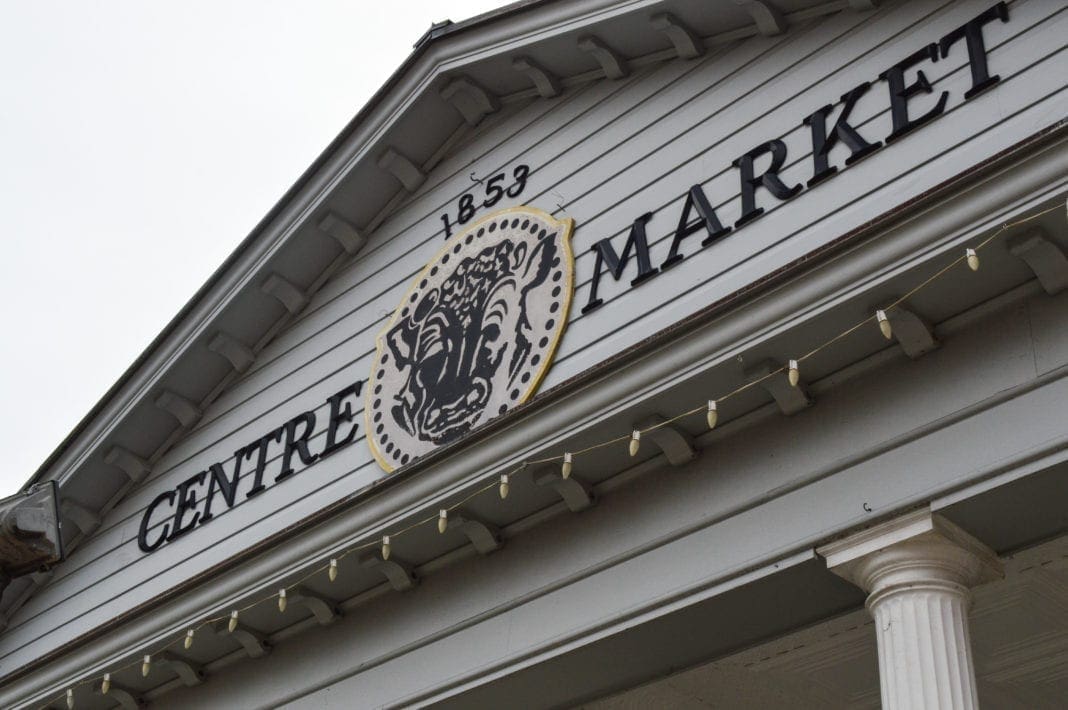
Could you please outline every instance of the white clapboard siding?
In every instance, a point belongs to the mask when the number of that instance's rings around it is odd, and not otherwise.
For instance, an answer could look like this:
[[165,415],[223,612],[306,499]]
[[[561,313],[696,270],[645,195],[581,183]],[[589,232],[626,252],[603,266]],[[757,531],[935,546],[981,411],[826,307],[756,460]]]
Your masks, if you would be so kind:
[[[664,260],[687,187],[701,183],[727,225],[738,216],[738,177],[730,161],[761,142],[780,136],[790,149],[786,182],[805,181],[812,175],[808,133],[800,120],[865,79],[874,85],[854,111],[854,124],[870,141],[882,140],[890,130],[885,85],[876,78],[886,67],[984,10],[990,2],[959,2],[888,4],[869,14],[843,12],[773,38],[758,37],[718,48],[696,62],[672,61],[643,69],[619,82],[598,81],[551,100],[526,102],[487,122],[431,172],[429,181],[372,235],[366,248],[316,295],[306,311],[263,351],[251,369],[211,406],[195,430],[161,459],[151,478],[112,510],[100,529],[12,619],[0,643],[0,664],[22,664],[98,625],[382,476],[363,439],[362,406],[356,418],[361,432],[353,446],[246,501],[180,539],[146,556],[136,546],[136,532],[145,507],[155,496],[217,461],[229,466],[234,451],[302,411],[314,408],[322,426],[326,397],[367,375],[375,338],[415,274],[442,243],[441,212],[454,216],[457,197],[477,186],[470,180],[526,163],[532,170],[522,196],[497,205],[529,204],[575,219],[576,291],[570,326],[543,388],[558,384],[671,324],[1068,115],[1068,53],[1064,48],[1068,13],[1061,3],[1033,0],[1011,3],[1010,22],[985,27],[991,72],[1001,74],[1002,84],[974,100],[962,102],[971,81],[962,44],[946,59],[923,67],[937,90],[951,91],[946,115],[781,206],[763,190],[757,198],[768,213],[710,248],[699,249],[700,233],[683,242],[684,260],[669,272],[631,290],[632,266],[618,284],[606,275],[599,286],[606,305],[583,316],[593,266],[592,243],[615,234],[618,250],[633,218],[648,210],[655,214],[648,227],[654,266]],[[263,479],[271,482],[280,464],[276,455]],[[841,166],[841,149],[831,159]]]

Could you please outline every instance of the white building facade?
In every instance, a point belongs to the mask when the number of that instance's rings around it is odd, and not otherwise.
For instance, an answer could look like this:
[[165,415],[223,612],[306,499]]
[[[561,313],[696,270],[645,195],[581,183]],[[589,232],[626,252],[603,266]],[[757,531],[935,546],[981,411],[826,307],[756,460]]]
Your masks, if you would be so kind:
[[51,570],[13,580],[0,599],[0,705],[7,707],[305,707],[1060,708],[1068,694],[1068,214],[1068,7],[1059,1],[536,0],[429,31],[406,61],[27,484],[57,481],[67,558]]

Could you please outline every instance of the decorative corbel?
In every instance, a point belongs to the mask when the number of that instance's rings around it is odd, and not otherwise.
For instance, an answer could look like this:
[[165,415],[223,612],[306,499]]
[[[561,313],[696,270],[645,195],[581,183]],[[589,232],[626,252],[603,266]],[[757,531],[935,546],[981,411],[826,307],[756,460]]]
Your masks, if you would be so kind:
[[388,148],[378,159],[377,163],[378,167],[392,174],[404,187],[409,192],[415,192],[426,179],[426,175],[408,158],[392,148]]
[[701,56],[704,52],[704,45],[689,28],[670,13],[661,13],[651,17],[650,21],[653,28],[665,35],[672,44],[678,57],[685,59],[692,59]]
[[466,122],[472,126],[478,125],[486,116],[499,110],[500,104],[496,97],[488,92],[469,77],[463,76],[452,79],[440,92],[442,98],[453,105],[461,114]]
[[523,73],[532,81],[541,97],[550,98],[559,95],[561,90],[557,77],[530,58],[523,56],[513,59],[512,68]]
[[1042,230],[1035,229],[1009,242],[1009,252],[1024,261],[1034,273],[1048,295],[1055,295],[1068,287],[1068,259],[1061,247],[1048,238]]
[[105,463],[115,466],[120,469],[136,484],[143,480],[149,473],[151,468],[148,462],[139,456],[120,446],[116,445],[109,450],[104,457]]
[[177,674],[184,685],[188,687],[196,686],[203,682],[205,678],[205,674],[201,665],[183,657],[177,655],[169,651],[164,651],[158,654],[158,661],[168,666]]
[[80,530],[83,535],[87,537],[101,525],[101,518],[95,513],[69,499],[65,499],[61,504],[60,509],[61,515],[72,522]]
[[486,555],[498,549],[501,545],[499,530],[493,525],[483,522],[464,514],[454,514],[449,517],[447,524],[447,530],[458,530],[466,536],[479,554]]
[[914,360],[939,347],[940,343],[937,339],[931,326],[926,320],[914,312],[902,306],[898,305],[885,311],[887,319],[890,324],[893,336],[909,358]]
[[240,373],[246,372],[255,359],[255,355],[249,347],[230,334],[224,331],[220,331],[209,341],[208,349],[220,355],[230,362],[234,369]]
[[343,614],[334,602],[310,591],[303,587],[299,587],[289,594],[290,602],[302,604],[313,614],[319,624],[324,626],[333,622]]
[[643,420],[633,428],[642,430],[642,441],[649,440],[662,451],[670,464],[674,466],[680,466],[693,460],[697,455],[691,436],[685,431],[670,425],[663,425],[651,430],[648,428],[660,424],[667,420],[659,415],[654,415]]
[[396,591],[403,591],[413,588],[418,581],[413,572],[410,565],[391,556],[390,560],[383,560],[378,553],[370,553],[359,557],[359,564],[364,568],[374,570],[385,576],[388,581]]
[[260,287],[262,292],[277,299],[289,313],[295,315],[301,311],[308,304],[308,298],[298,287],[277,273],[271,273]]
[[746,371],[745,375],[746,381],[755,381],[764,377],[760,384],[774,399],[783,414],[788,416],[795,414],[812,405],[813,401],[806,388],[804,382],[800,382],[797,386],[791,386],[785,373],[781,376],[767,377],[770,373],[781,368],[778,364],[769,360],[761,363]]
[[329,212],[318,224],[319,229],[336,240],[347,254],[354,254],[360,250],[367,240],[356,227],[345,219],[333,212]]
[[533,474],[533,480],[536,485],[553,489],[564,501],[571,512],[579,512],[588,508],[593,505],[596,499],[591,486],[578,478],[573,474],[565,479],[558,470],[553,467],[548,467]]
[[578,40],[579,49],[591,55],[598,63],[608,79],[617,80],[627,76],[629,71],[625,60],[599,38],[591,35],[585,35]]
[[734,3],[748,12],[756,25],[759,33],[765,36],[771,36],[784,33],[788,27],[784,18],[772,3],[766,0],[733,0]]
[[248,658],[261,658],[271,651],[271,645],[266,636],[238,621],[233,631],[228,631],[229,618],[215,623],[212,628],[215,633],[220,635],[225,633],[241,644]]
[[155,401],[156,406],[170,414],[185,428],[192,428],[202,416],[202,411],[190,400],[169,390],[164,390]]
[[119,706],[125,710],[137,710],[146,706],[135,692],[123,686],[111,681],[107,695],[103,693],[100,685],[94,684],[94,692],[103,697],[115,700],[119,703]]

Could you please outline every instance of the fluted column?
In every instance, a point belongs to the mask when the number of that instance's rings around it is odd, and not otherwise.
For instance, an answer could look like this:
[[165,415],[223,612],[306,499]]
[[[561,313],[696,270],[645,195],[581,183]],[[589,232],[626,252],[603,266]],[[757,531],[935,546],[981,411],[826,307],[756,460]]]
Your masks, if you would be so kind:
[[866,605],[875,620],[883,710],[973,710],[978,707],[975,676],[968,625],[968,611],[971,600],[970,586],[1002,576],[1002,567],[995,554],[984,545],[947,520],[923,510],[886,522],[819,549],[829,569],[870,593]]

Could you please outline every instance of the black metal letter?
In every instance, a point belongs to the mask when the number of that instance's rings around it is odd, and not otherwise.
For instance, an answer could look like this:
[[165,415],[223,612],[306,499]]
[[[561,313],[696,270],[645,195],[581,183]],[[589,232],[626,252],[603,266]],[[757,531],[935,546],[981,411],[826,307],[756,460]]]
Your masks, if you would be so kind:
[[[682,240],[699,230],[703,227],[707,229],[708,235],[701,243],[702,247],[707,246],[730,232],[732,228],[723,226],[714,211],[700,185],[694,185],[689,190],[671,246],[668,257],[661,265],[661,269],[667,269],[681,261],[684,257],[678,253]],[[698,217],[691,222],[690,214],[693,209],[697,209]]]
[[228,479],[221,463],[212,464],[209,468],[211,474],[205,499],[205,507],[200,519],[200,524],[203,525],[214,517],[211,508],[214,497],[217,492],[221,492],[228,509],[233,507],[235,503],[238,483],[240,478],[241,464],[247,449],[243,447],[235,452],[234,457],[235,461],[233,473]]
[[908,100],[919,93],[932,93],[933,87],[922,70],[918,70],[916,81],[908,85],[904,84],[904,74],[906,70],[926,59],[936,63],[938,59],[938,46],[932,42],[882,73],[879,78],[888,81],[893,129],[886,139],[887,145],[941,114],[944,110],[949,91],[943,91],[936,105],[919,117],[910,120],[908,113]]
[[[285,439],[282,462],[282,469],[276,478],[276,482],[286,478],[294,472],[291,462],[293,452],[297,453],[301,462],[305,466],[312,464],[319,458],[319,454],[310,454],[308,447],[308,440],[314,429],[316,418],[313,412],[307,411],[295,417],[284,425],[285,433]],[[300,435],[296,437],[296,429],[299,424],[303,424],[303,430]]]
[[191,486],[202,484],[208,471],[202,471],[181,482],[176,489],[178,498],[174,515],[174,526],[167,540],[173,540],[193,529],[196,525],[200,517],[200,512],[195,512],[188,524],[183,525],[182,519],[186,511],[194,510],[197,504],[197,498],[196,493],[189,490]]
[[841,97],[842,109],[829,135],[826,130],[826,119],[832,109],[831,105],[824,106],[805,119],[804,123],[811,128],[813,152],[814,175],[806,184],[809,188],[837,173],[837,167],[829,165],[828,155],[840,139],[850,149],[851,155],[844,161],[847,166],[869,155],[883,146],[880,140],[873,144],[863,138],[848,121],[857,100],[866,93],[871,86],[871,82],[864,82]]
[[635,286],[660,272],[651,266],[645,229],[645,225],[652,217],[652,213],[646,213],[633,221],[621,258],[619,257],[612,246],[609,238],[599,240],[590,249],[596,254],[594,274],[589,298],[582,310],[583,314],[603,305],[603,300],[596,297],[603,266],[607,265],[608,271],[616,281],[620,279],[633,251],[638,264],[638,274],[631,282],[631,286]]
[[271,441],[280,442],[284,431],[284,426],[269,433],[246,447],[244,457],[251,459],[253,453],[258,452],[257,462],[253,481],[253,485],[246,495],[246,498],[250,498],[262,492],[265,488],[262,480],[267,461],[268,448]]
[[161,536],[153,543],[149,543],[147,537],[151,522],[151,517],[157,506],[164,502],[172,505],[176,494],[173,490],[168,490],[157,496],[149,505],[146,509],[139,527],[138,540],[139,548],[144,552],[151,552],[158,548],[167,539],[170,528],[168,524],[164,522]]
[[[789,188],[781,181],[778,174],[785,162],[787,155],[787,147],[780,139],[774,139],[753,149],[733,162],[734,167],[740,169],[741,177],[742,214],[733,227],[737,228],[764,214],[764,209],[756,207],[756,189],[762,185],[779,200],[791,199],[803,189],[801,183]],[[771,153],[772,159],[770,167],[758,177],[754,175],[754,159],[766,153]]]
[[[353,425],[347,435],[339,441],[336,440],[337,432],[340,424],[352,422],[354,415],[349,402],[344,402],[344,408],[341,407],[342,401],[348,396],[359,396],[364,381],[359,381],[354,384],[350,385],[328,398],[328,402],[330,406],[330,415],[324,449],[321,454],[321,458],[325,458],[353,441],[358,429],[358,425]],[[300,459],[304,460],[303,452]]]
[[973,86],[963,94],[966,100],[970,99],[989,88],[1000,80],[999,75],[989,76],[986,50],[982,29],[984,25],[999,19],[1003,22],[1009,22],[1008,10],[1005,2],[999,2],[965,24],[946,35],[939,42],[941,57],[946,58],[952,45],[963,37],[966,41]]

